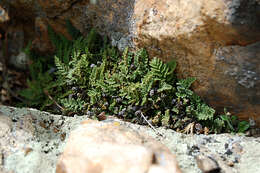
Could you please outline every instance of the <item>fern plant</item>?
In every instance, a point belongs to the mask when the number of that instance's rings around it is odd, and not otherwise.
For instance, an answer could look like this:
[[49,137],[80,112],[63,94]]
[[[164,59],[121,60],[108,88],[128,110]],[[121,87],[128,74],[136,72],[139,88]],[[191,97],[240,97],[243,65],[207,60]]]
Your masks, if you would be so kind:
[[35,78],[37,84],[33,83],[34,79],[28,81],[29,88],[20,93],[28,100],[34,100],[35,104],[29,105],[49,110],[55,106],[59,108],[58,110],[66,115],[76,114],[87,114],[91,116],[95,116],[103,112],[107,114],[116,116],[126,120],[143,124],[148,124],[141,115],[155,126],[164,126],[181,131],[195,123],[216,133],[227,131],[245,131],[249,127],[244,123],[235,123],[234,118],[225,115],[217,116],[214,109],[205,104],[190,88],[196,78],[178,79],[175,74],[176,62],[173,61],[166,63],[157,58],[149,59],[147,52],[143,48],[134,53],[129,51],[128,48],[121,54],[114,48],[109,45],[106,38],[102,39],[93,29],[86,37],[81,36],[80,32],[72,26],[70,22],[67,21],[68,31],[74,40],[69,40],[62,36],[57,34],[49,27],[49,35],[55,48],[55,54],[52,59],[52,65],[48,68],[52,68],[55,63],[55,73],[48,73],[49,69],[40,67],[37,60],[32,67],[43,69],[38,75],[32,74],[32,78]]

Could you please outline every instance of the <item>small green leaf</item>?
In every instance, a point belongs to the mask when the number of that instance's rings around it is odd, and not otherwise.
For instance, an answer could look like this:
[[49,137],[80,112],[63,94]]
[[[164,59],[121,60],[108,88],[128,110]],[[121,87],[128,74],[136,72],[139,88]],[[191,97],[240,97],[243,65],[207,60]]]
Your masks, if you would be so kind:
[[168,126],[169,125],[170,115],[170,110],[168,109],[164,112],[166,113],[162,116],[162,120],[161,121],[163,126]]
[[164,82],[160,88],[159,87],[158,92],[163,92],[164,91],[171,90],[173,88],[172,85],[170,85]]
[[232,124],[230,116],[226,115],[222,115],[220,116],[222,120],[226,122],[229,128],[229,130],[230,128],[233,133],[235,130]]
[[177,64],[175,60],[172,60],[167,63],[167,64],[170,70],[168,74],[170,75],[175,71]]
[[239,121],[238,127],[238,131],[239,133],[243,133],[247,130],[248,130],[250,126],[249,122],[245,121],[241,121],[240,123]]

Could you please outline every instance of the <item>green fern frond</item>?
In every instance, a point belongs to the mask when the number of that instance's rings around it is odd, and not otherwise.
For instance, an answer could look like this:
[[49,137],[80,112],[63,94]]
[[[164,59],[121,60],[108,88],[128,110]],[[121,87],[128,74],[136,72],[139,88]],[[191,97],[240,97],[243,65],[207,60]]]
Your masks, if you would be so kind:
[[65,109],[66,111],[70,111],[75,112],[82,111],[86,105],[86,103],[82,100],[80,98],[76,99],[72,98],[70,99],[61,99],[60,102]]
[[69,69],[67,67],[64,63],[62,63],[60,59],[56,56],[54,57],[55,59],[55,64],[57,68],[58,71],[55,73],[58,75],[62,78],[65,79],[67,78]]
[[87,36],[87,38],[85,40],[85,44],[89,51],[94,54],[95,53],[99,53],[100,48],[102,45],[102,39],[97,33],[95,29],[91,29],[91,30]]
[[71,22],[69,21],[71,20],[66,20],[66,27],[68,32],[72,37],[75,41],[79,36],[80,38],[81,34],[79,30],[73,26]]
[[151,73],[152,71],[153,75],[161,79],[165,79],[165,76],[166,78],[168,72],[168,68],[160,59],[156,58],[154,58],[150,63],[151,69]]
[[92,89],[87,92],[89,93],[87,93],[90,98],[90,104],[94,105],[95,104],[99,101],[97,100],[100,100],[101,96],[101,94],[98,90],[94,89]]
[[177,89],[176,96],[179,98],[189,98],[193,97],[194,93],[189,89],[191,85],[196,79],[194,78],[186,78],[188,79],[184,79],[178,80],[180,81],[176,83],[177,85]]
[[168,84],[165,82],[161,82],[158,90],[159,93],[165,91],[169,91],[173,89],[173,86],[169,84]]
[[148,54],[146,50],[142,48],[143,49],[138,50],[135,54],[134,59],[134,64],[137,68],[139,66],[143,67],[144,72],[147,72],[149,68],[148,69],[149,62],[149,58]]
[[54,46],[57,47],[59,47],[60,43],[61,40],[59,35],[55,33],[55,32],[49,24],[48,26],[48,34],[49,38]]
[[162,116],[161,121],[162,125],[167,127],[167,126],[171,125],[169,124],[170,122],[170,110],[168,109],[164,112],[166,113]]
[[57,34],[49,25],[48,28],[48,32],[49,38],[54,46],[55,47],[56,55],[59,58],[66,64],[68,64],[70,59],[70,54],[72,50],[72,45],[71,47],[72,42],[65,37],[65,36]]
[[194,81],[195,83],[196,78],[192,77],[189,77],[189,78],[178,80],[180,81],[176,84],[179,86],[187,89],[190,88],[191,85]]
[[126,66],[128,66],[128,62],[127,64],[128,60],[127,62],[128,52],[128,48],[127,46],[124,50],[122,57],[123,57],[125,67]]
[[214,114],[215,114],[215,110],[207,105],[205,104],[199,104],[196,106],[196,110],[194,110],[195,117],[199,120],[213,120]]

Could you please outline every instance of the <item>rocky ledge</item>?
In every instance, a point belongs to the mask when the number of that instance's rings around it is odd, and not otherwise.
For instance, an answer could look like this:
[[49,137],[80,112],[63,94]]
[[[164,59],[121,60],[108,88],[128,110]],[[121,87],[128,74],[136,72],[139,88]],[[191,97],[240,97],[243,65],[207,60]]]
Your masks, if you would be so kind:
[[[126,159],[130,158],[133,160],[116,160],[122,162],[121,166],[127,166],[129,162],[138,170],[149,170],[149,172],[185,172],[189,173],[210,172],[248,172],[253,173],[260,172],[260,138],[247,137],[243,135],[222,134],[216,135],[189,135],[181,134],[169,129],[159,128],[155,129],[163,136],[159,135],[149,127],[142,126],[125,122],[115,119],[109,119],[101,122],[90,120],[84,116],[65,117],[60,115],[53,115],[45,112],[41,112],[34,109],[0,106],[0,172],[7,173],[40,173],[63,172],[69,173],[72,165],[73,172],[81,172],[78,169],[83,160],[77,160],[79,155],[84,156],[85,160],[83,165],[87,165],[86,171],[93,168],[94,172],[108,172],[107,166],[111,166],[115,160],[116,156],[123,154]],[[74,154],[74,158],[70,161],[71,157],[67,154]],[[171,171],[167,170],[167,166],[171,165]],[[87,155],[82,152],[78,151],[84,151],[89,152]],[[113,154],[112,149],[119,152]],[[134,159],[138,156],[143,156],[138,159]],[[104,153],[107,159],[103,159]],[[130,172],[128,169],[123,172]],[[99,165],[96,171],[97,164]]]

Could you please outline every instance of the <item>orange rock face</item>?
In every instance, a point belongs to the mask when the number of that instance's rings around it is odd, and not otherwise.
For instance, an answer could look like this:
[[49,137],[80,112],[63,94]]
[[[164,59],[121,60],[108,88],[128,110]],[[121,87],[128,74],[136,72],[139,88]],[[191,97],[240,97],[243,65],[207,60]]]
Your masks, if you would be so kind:
[[260,23],[257,14],[256,6],[259,6],[259,2],[211,1],[197,0],[182,1],[172,0],[168,1],[142,0],[137,2],[134,16],[136,20],[135,32],[137,36],[134,43],[139,47],[146,47],[151,55],[160,57],[166,61],[173,59],[177,60],[178,64],[178,71],[181,77],[195,76],[197,80],[193,87],[197,93],[205,99],[211,105],[221,111],[225,106],[228,110],[237,115],[242,119],[252,118],[260,124],[260,60],[259,62],[260,54],[259,44],[260,38]]
[[[85,35],[93,26],[101,33],[108,36],[111,40],[112,45],[117,46],[121,51],[127,46],[133,49],[144,47],[148,50],[149,54],[167,61],[174,59],[179,63],[177,69],[179,77],[187,77],[192,76],[198,78],[193,87],[195,92],[201,96],[212,106],[221,112],[225,106],[232,113],[237,115],[242,119],[248,120],[250,118],[254,119],[260,127],[260,75],[259,68],[260,60],[259,55],[260,27],[259,0],[254,0],[250,1],[240,0],[217,1],[213,0],[187,0],[183,1],[175,0],[118,0],[114,1],[110,0],[98,0],[94,1],[84,0],[80,1],[56,0],[42,1],[44,0],[30,1],[15,0],[11,1],[4,0],[2,3],[9,7],[11,19],[16,20],[25,26],[35,23],[37,33],[36,36],[35,46],[44,52],[50,48],[45,28],[49,24],[53,27],[55,31],[66,34],[65,20],[70,19],[73,24]],[[23,21],[31,21],[26,23]]]

